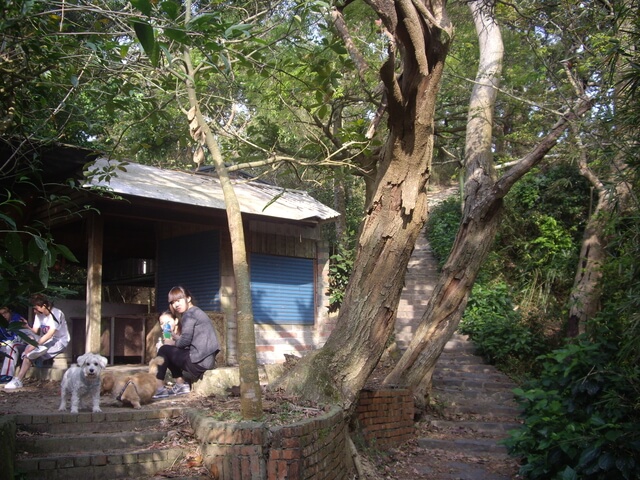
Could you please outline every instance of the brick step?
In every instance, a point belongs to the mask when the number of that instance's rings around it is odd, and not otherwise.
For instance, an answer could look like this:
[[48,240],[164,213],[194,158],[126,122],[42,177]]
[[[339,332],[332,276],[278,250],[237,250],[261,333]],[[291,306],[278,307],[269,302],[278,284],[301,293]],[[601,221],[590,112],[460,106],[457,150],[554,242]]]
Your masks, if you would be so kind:
[[497,402],[501,403],[512,402],[515,406],[515,401],[514,394],[509,390],[494,390],[490,391],[482,389],[476,389],[472,390],[460,388],[452,388],[440,386],[434,387],[433,392],[441,398],[450,399],[455,399],[459,401],[466,400],[472,400],[485,403],[494,404]]
[[427,291],[432,292],[434,287],[428,280],[432,278],[437,278],[438,274],[436,270],[429,269],[425,266],[416,265],[410,265],[409,268],[415,267],[417,271],[415,273],[408,269],[405,279],[405,283],[403,289],[402,296],[413,291]]
[[[181,448],[131,449],[101,453],[86,453],[71,455],[32,457],[24,459],[16,459],[15,470],[18,478],[44,480],[98,480],[121,479],[150,478],[157,472],[170,467],[184,455]],[[85,441],[88,445],[92,443],[92,438],[88,437]]]
[[458,345],[450,340],[445,346],[439,358],[448,359],[454,359],[462,355],[469,356],[473,356],[477,358],[483,358],[475,353],[477,349],[475,345],[468,343]]
[[500,388],[507,390],[511,390],[516,388],[517,384],[507,377],[500,374],[490,373],[482,373],[458,371],[454,369],[449,369],[445,370],[435,370],[432,379],[432,383],[434,387],[446,386],[448,382],[453,382],[452,386],[461,382],[470,382],[469,386],[479,383],[486,383],[496,388]]
[[[403,314],[405,320],[411,320],[411,324],[413,328],[412,334],[415,330],[419,322],[416,321],[416,317],[420,318],[427,307],[428,300],[424,299],[424,295],[419,295],[417,294],[413,297],[403,298],[398,304],[396,313],[396,317],[403,318]],[[412,314],[411,318],[407,317],[407,312]]]
[[518,386],[512,382],[504,381],[498,381],[492,378],[487,379],[483,376],[475,376],[471,377],[467,376],[449,377],[433,377],[433,386],[439,388],[451,389],[455,388],[462,389],[473,389],[477,390],[482,389],[489,391],[501,391],[510,392]]
[[[461,365],[482,365],[486,367],[491,365],[487,365],[481,357],[468,353],[459,352],[453,353],[444,352],[440,356],[437,363],[438,366],[451,367]],[[495,368],[494,366],[494,370],[497,371]]]
[[443,351],[443,355],[450,353],[457,355],[464,353],[474,354],[476,350],[476,346],[471,342],[464,337],[457,334],[453,334],[455,335],[446,343]]
[[412,339],[415,334],[416,325],[415,316],[419,317],[426,307],[417,303],[399,305],[396,315],[396,324],[399,331],[402,330],[409,334]]
[[173,428],[169,422],[179,419],[190,410],[184,408],[170,408],[161,410],[142,410],[124,409],[120,412],[100,413],[81,412],[77,414],[61,413],[41,415],[15,415],[17,429],[15,471],[18,478],[50,480],[54,479],[89,480],[152,478],[157,472],[169,468],[184,455],[183,449],[161,444],[167,432]]
[[474,355],[477,349],[476,345],[472,342],[468,340],[464,337],[458,334],[454,334],[446,343],[443,350],[444,354],[450,353],[456,355],[462,353],[466,353]]
[[167,408],[156,410],[148,410],[142,409],[138,410],[123,408],[121,412],[99,413],[81,412],[77,414],[61,413],[34,415],[14,415],[14,420],[19,430],[34,433],[42,433],[55,434],[79,432],[96,433],[114,432],[130,429],[137,429],[139,425],[158,423],[164,420],[179,417],[188,412],[187,408]]
[[437,431],[444,430],[451,433],[457,437],[458,435],[462,436],[469,435],[469,432],[483,436],[494,438],[506,438],[509,431],[521,428],[521,424],[516,422],[478,421],[471,421],[449,420],[435,419],[429,421],[430,425],[434,427]]
[[506,381],[511,382],[512,380],[506,375],[492,365],[476,363],[464,360],[457,362],[454,360],[449,358],[439,359],[433,370],[434,375],[440,374],[453,375],[464,375],[487,376],[503,378]]
[[[153,431],[146,430],[138,432],[128,431],[96,434],[96,433],[89,434],[82,432],[78,434],[49,435],[19,436],[16,442],[17,452],[28,452],[28,456],[40,456],[54,457],[58,455],[88,450],[88,447],[97,449],[101,452],[109,450],[116,450],[129,447],[138,447],[161,441],[167,433],[161,430]],[[88,438],[91,443],[87,443]]]
[[446,405],[445,411],[442,416],[449,417],[457,417],[487,419],[509,419],[514,422],[519,416],[521,411],[516,405],[504,405],[488,403],[479,403],[472,400],[465,402],[458,401],[455,403]]
[[501,445],[494,439],[445,439],[424,437],[416,440],[420,448],[444,450],[448,452],[459,452],[466,455],[473,454],[478,454],[489,453],[509,456],[505,446]]
[[138,431],[158,428],[159,422],[163,418],[143,418],[137,417],[126,421],[90,422],[92,421],[73,424],[71,428],[68,423],[34,424],[18,424],[18,428],[22,431],[31,434],[58,435],[64,435],[72,432],[80,434],[104,434],[114,432],[131,431],[138,430]]
[[505,375],[500,373],[494,366],[482,364],[462,363],[463,362],[447,364],[446,362],[443,364],[439,363],[435,368],[435,372],[450,374],[449,372],[484,374],[495,374],[507,378]]

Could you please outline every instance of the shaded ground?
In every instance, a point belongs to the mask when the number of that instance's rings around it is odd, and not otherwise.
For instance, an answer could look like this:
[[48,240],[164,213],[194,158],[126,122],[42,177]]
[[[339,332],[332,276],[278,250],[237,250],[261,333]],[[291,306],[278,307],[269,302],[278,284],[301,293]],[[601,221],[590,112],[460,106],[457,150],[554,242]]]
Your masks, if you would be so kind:
[[[26,380],[23,388],[15,390],[4,390],[4,385],[0,386],[0,415],[19,414],[40,414],[57,412],[60,404],[60,382],[40,380]],[[150,403],[142,406],[142,409],[161,409],[171,407],[180,407],[200,409],[208,411],[216,418],[222,420],[240,420],[240,398],[232,395],[221,397],[215,396],[205,397],[192,393],[185,395],[168,397],[154,400]],[[302,404],[284,394],[268,393],[263,396],[263,409],[265,416],[271,424],[287,423],[322,414],[324,410],[315,405],[307,404]],[[102,412],[110,412],[131,409],[132,407],[123,405],[110,395],[102,395],[100,404]],[[81,407],[80,412],[90,412],[90,407]],[[67,413],[69,408],[69,403],[67,399]]]
[[[514,480],[523,478],[518,476],[519,462],[513,458],[492,454],[462,453],[458,450],[426,448],[420,445],[420,439],[427,437],[455,438],[460,436],[462,428],[457,425],[434,428],[433,421],[450,419],[442,409],[436,405],[424,416],[424,420],[416,422],[414,438],[395,448],[380,450],[365,448],[361,450],[364,475],[363,480],[484,480]],[[379,386],[393,366],[393,360],[383,358],[366,385],[372,387]]]
[[[440,418],[446,420],[441,411],[433,410],[425,421],[417,423],[415,438],[396,448],[380,450],[359,446],[361,450],[362,480],[407,480],[412,479],[449,480],[517,480],[518,462],[514,459],[486,454],[467,454],[445,449],[424,448],[419,444],[422,437],[434,437],[434,433],[444,438],[453,437],[460,434],[460,427],[439,427],[435,433],[432,420]],[[27,380],[23,389],[8,392],[0,385],[0,415],[13,414],[36,414],[56,412],[60,402],[60,382]],[[186,418],[173,420],[171,424],[166,426],[167,434],[163,442],[182,446],[185,450],[185,459],[170,470],[158,473],[155,478],[197,477],[213,478],[202,465],[199,449]],[[147,409],[158,409],[170,406],[182,406],[207,410],[220,419],[240,420],[240,403],[237,397],[210,397],[204,398],[193,394],[156,400],[142,408]],[[286,397],[266,396],[263,402],[266,417],[273,423],[292,422],[321,413],[322,409],[312,405],[295,406],[295,401]],[[393,360],[383,359],[368,382],[368,386],[377,386],[393,365]],[[101,403],[102,411],[112,411],[131,407],[124,407],[112,397],[104,396]],[[456,187],[434,192],[432,198],[436,203],[456,192]]]

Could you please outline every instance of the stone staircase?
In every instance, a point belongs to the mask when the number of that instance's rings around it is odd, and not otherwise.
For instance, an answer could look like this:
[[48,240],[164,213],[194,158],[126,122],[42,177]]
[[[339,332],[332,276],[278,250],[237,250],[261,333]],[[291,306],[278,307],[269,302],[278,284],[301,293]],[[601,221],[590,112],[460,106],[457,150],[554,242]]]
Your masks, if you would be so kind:
[[158,472],[168,468],[183,457],[183,450],[167,440],[171,432],[176,432],[181,424],[187,422],[184,408],[169,408],[160,410],[127,410],[105,413],[81,413],[74,415],[63,413],[35,415],[15,415],[17,429],[16,444],[15,477],[23,479],[53,480],[58,479],[71,480],[75,479],[92,480],[151,478]]
[[[508,431],[519,427],[519,413],[512,391],[517,385],[491,365],[486,365],[481,357],[474,355],[474,345],[464,336],[455,333],[446,345],[434,371],[431,396],[433,403],[432,413],[416,424],[417,430],[416,450],[409,453],[416,479],[453,480],[512,480],[517,477],[518,461],[509,457],[506,448],[499,442],[508,436]],[[410,260],[398,309],[395,334],[398,350],[405,351],[425,310],[439,276],[437,261],[428,243],[425,232],[420,233]],[[430,196],[428,205],[432,208],[458,191],[458,187],[447,187]]]
[[[418,237],[407,267],[404,286],[398,306],[395,329],[395,338],[398,349],[404,351],[412,339],[415,328],[419,323],[425,310],[439,276],[438,263],[427,240],[424,229]],[[458,193],[458,186],[454,186],[441,189],[429,195],[429,208],[432,209],[449,197]]]
[[[464,336],[455,333],[453,338],[448,342],[436,366],[433,378],[432,399],[434,403],[433,412],[424,419],[419,430],[418,446],[433,455],[449,458],[447,471],[432,477],[441,480],[510,480],[517,477],[518,461],[509,457],[506,448],[499,442],[508,436],[508,432],[519,427],[519,411],[512,392],[517,385],[491,365],[486,365],[481,357],[474,355],[474,345]],[[429,464],[425,461],[422,472],[429,474]]]
[[416,326],[419,322],[429,300],[438,277],[438,268],[437,263],[425,235],[422,231],[417,240],[414,250],[410,259],[405,277],[405,283],[398,306],[395,329],[396,343],[399,350],[404,351],[410,343]]

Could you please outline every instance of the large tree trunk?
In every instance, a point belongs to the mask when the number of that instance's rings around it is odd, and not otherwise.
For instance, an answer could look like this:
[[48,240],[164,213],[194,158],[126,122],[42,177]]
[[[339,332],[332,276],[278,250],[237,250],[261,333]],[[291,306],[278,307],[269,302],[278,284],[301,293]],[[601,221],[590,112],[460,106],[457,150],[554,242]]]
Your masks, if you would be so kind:
[[497,229],[502,207],[502,196],[493,198],[491,190],[495,182],[492,151],[492,132],[495,102],[501,73],[504,50],[500,30],[494,18],[493,8],[484,0],[469,2],[479,41],[480,59],[475,83],[470,100],[465,151],[466,178],[464,190],[464,202],[463,219],[450,255],[443,269],[423,318],[407,350],[394,369],[385,380],[385,384],[405,384],[413,387],[418,408],[423,406],[426,391],[430,385],[433,366],[459,322],[467,302],[468,296],[478,272],[488,253]]
[[465,185],[465,209],[452,251],[444,267],[421,322],[408,348],[394,369],[385,380],[385,384],[409,386],[413,388],[417,408],[423,408],[431,383],[431,379],[434,367],[446,343],[458,325],[475,278],[493,240],[503,198],[517,181],[534,166],[538,164],[556,143],[571,121],[582,115],[591,108],[592,102],[586,99],[580,99],[573,108],[562,117],[540,143],[494,184],[482,183],[479,179],[469,178]]
[[[240,384],[241,408],[242,417],[247,420],[258,419],[263,416],[261,387],[259,381],[255,341],[254,321],[251,296],[250,277],[245,245],[243,223],[240,206],[216,140],[200,110],[195,85],[195,70],[192,64],[190,49],[186,49],[183,58],[186,76],[184,80],[191,108],[188,115],[192,137],[200,144],[199,149],[206,144],[214,163],[223,191],[232,248],[232,260],[236,285],[236,303],[238,338],[238,353]],[[186,4],[186,15],[185,22],[189,21],[192,3],[188,0]]]
[[502,200],[513,184],[534,166],[539,163],[554,145],[573,119],[587,111],[592,103],[584,99],[579,100],[574,109],[562,117],[537,147],[513,167],[498,181],[494,180],[491,150],[491,131],[497,84],[501,69],[503,49],[500,31],[493,17],[493,10],[485,1],[470,2],[480,46],[480,65],[470,104],[465,157],[466,171],[463,217],[452,250],[433,293],[421,322],[407,350],[385,380],[386,385],[403,385],[412,387],[417,408],[423,408],[430,387],[433,370],[445,344],[457,328],[478,272],[488,253],[496,232],[502,208]]
[[[358,243],[354,267],[335,329],[322,349],[306,357],[275,385],[313,400],[341,402],[347,411],[351,409],[360,391],[377,363],[392,332],[407,265],[417,238],[426,220],[427,208],[426,184],[429,179],[433,145],[433,121],[435,102],[452,31],[444,9],[444,1],[409,2],[403,1],[370,2],[396,43],[390,46],[389,58],[380,71],[387,93],[390,134],[380,157],[374,195],[368,204]],[[395,75],[396,49],[401,53],[402,75]]]

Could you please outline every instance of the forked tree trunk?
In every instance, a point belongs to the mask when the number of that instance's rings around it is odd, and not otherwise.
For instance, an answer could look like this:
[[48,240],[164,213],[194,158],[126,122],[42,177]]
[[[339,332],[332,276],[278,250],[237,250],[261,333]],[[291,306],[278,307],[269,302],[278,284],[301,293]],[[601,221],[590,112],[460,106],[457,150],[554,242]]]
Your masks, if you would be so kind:
[[[375,192],[368,205],[358,242],[354,268],[338,318],[336,327],[322,349],[304,358],[274,386],[313,400],[341,402],[345,410],[350,410],[367,379],[375,367],[394,328],[396,312],[407,266],[417,238],[426,220],[427,198],[426,185],[429,180],[433,145],[433,122],[435,103],[452,31],[444,9],[444,1],[409,2],[387,1],[369,3],[379,15],[396,44],[389,47],[389,58],[380,72],[387,91],[389,135],[379,161]],[[402,76],[395,75],[396,49],[401,53]]]
[[[491,185],[468,179],[465,185],[465,208],[462,222],[455,241],[454,246],[428,304],[426,311],[410,345],[394,369],[385,380],[385,384],[409,386],[413,388],[417,408],[425,407],[426,396],[430,389],[433,370],[444,346],[459,324],[473,282],[493,240],[503,199],[511,188],[523,175],[540,162],[556,143],[570,122],[583,114],[591,108],[592,102],[582,98],[572,109],[561,118],[538,146],[523,158],[500,179]],[[469,204],[469,198],[474,198],[474,203]]]
[[479,41],[480,57],[478,70],[470,101],[465,150],[465,177],[463,218],[453,247],[422,319],[407,350],[384,383],[388,385],[399,384],[412,386],[416,404],[421,409],[424,405],[425,394],[430,386],[433,368],[445,345],[458,325],[477,274],[487,255],[496,233],[502,209],[502,194],[492,191],[495,184],[492,150],[492,132],[495,101],[502,68],[503,46],[500,30],[494,18],[493,7],[485,0],[469,2]]
[[386,385],[402,385],[412,387],[417,408],[424,408],[430,387],[433,369],[446,343],[458,326],[475,279],[494,239],[500,217],[504,197],[515,183],[534,166],[539,163],[555,144],[573,119],[585,113],[591,106],[591,102],[581,98],[572,110],[562,117],[538,145],[498,180],[494,182],[491,151],[491,126],[496,93],[495,87],[500,73],[502,57],[502,43],[499,29],[493,18],[493,10],[487,7],[485,1],[470,2],[480,46],[480,65],[470,104],[466,148],[466,174],[463,217],[452,250],[433,293],[421,322],[407,350],[385,380]]

